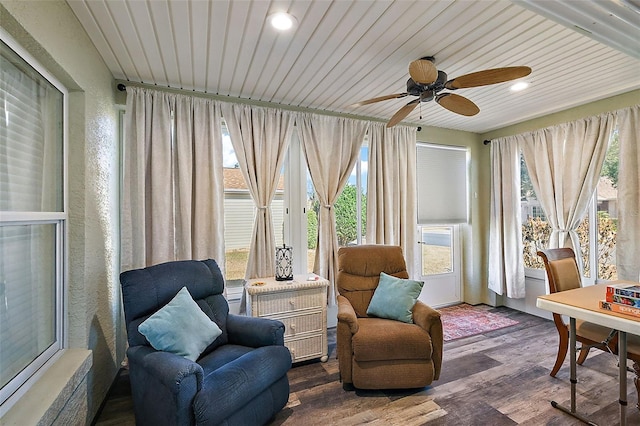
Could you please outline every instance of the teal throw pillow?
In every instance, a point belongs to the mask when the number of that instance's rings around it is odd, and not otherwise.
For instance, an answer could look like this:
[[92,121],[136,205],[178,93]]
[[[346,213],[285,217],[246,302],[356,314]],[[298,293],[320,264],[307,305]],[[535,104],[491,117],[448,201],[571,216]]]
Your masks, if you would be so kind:
[[381,272],[379,282],[366,313],[372,316],[383,318],[396,320],[408,323],[413,323],[412,314],[412,310],[423,287],[423,282],[414,280],[397,278]]
[[222,332],[218,325],[207,316],[193,299],[186,287],[183,287],[170,302],[148,318],[138,326],[139,332],[144,335],[152,346],[157,350],[174,353],[195,362],[200,355]]

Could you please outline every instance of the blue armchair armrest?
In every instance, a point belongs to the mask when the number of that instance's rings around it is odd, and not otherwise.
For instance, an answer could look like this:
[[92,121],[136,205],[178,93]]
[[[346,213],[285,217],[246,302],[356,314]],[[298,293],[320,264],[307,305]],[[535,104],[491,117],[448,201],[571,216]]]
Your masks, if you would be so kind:
[[166,422],[173,424],[193,424],[193,414],[192,405],[195,397],[203,387],[203,370],[201,366],[181,356],[166,352],[158,351],[148,346],[134,346],[127,350],[130,366],[130,375],[134,400],[142,402],[134,406],[138,424],[160,424]]
[[227,330],[230,343],[257,348],[258,347],[273,345],[284,346],[284,334],[285,328],[283,323],[279,321],[263,318],[251,317],[229,314],[227,318]]

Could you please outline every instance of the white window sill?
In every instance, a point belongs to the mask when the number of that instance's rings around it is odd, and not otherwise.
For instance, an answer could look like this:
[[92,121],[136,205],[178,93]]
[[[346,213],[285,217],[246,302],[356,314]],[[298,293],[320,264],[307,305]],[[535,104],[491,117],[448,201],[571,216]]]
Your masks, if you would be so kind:
[[92,365],[92,351],[84,349],[66,349],[37,381],[34,385],[30,387],[0,419],[2,426],[21,425],[53,424],[55,420],[60,420],[61,413],[66,410],[62,417],[73,416],[82,423],[86,421],[86,389],[81,390],[84,394],[80,403],[84,405],[84,411],[78,409],[71,404],[67,404],[74,396],[77,389],[86,380],[86,376]]

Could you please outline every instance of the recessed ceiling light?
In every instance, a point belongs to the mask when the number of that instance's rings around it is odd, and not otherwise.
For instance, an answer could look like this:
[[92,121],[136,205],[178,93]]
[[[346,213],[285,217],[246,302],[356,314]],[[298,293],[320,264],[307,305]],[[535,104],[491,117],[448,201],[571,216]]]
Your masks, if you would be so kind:
[[510,87],[511,91],[520,91],[526,89],[529,85],[529,83],[522,81],[523,82],[518,82],[514,84]]
[[295,17],[285,12],[279,12],[273,14],[268,17],[268,19],[273,27],[278,30],[283,31],[289,30],[293,27],[296,22]]

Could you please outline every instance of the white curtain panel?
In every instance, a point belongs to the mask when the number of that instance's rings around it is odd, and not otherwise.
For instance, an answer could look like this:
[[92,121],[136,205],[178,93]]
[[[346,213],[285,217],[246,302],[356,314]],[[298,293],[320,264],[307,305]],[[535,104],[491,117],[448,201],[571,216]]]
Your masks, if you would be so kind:
[[215,259],[224,272],[225,263],[224,240],[224,220],[223,144],[222,140],[220,106],[218,102],[196,97],[176,96],[175,115],[175,140],[174,144],[175,170],[175,199],[176,220],[175,225],[176,259]]
[[637,281],[640,280],[640,150],[640,104],[617,112],[620,148],[619,155],[618,196],[618,228],[616,246],[618,279]]
[[520,209],[520,136],[511,136],[497,139],[491,141],[491,183],[489,255],[488,287],[496,293],[511,298],[525,298],[525,281],[522,248],[522,227]]
[[121,248],[122,269],[127,270],[175,260],[214,258],[224,268],[223,209],[224,200],[222,172],[222,142],[219,107],[215,101],[128,86],[125,124],[124,163]]
[[369,151],[367,189],[367,219],[366,240],[368,244],[379,244],[398,245],[402,247],[410,276],[414,278],[416,274],[417,237],[416,174],[416,128],[406,126],[395,126],[388,129],[384,123],[372,123],[369,130]]
[[[552,227],[549,248],[570,247],[578,254],[581,250],[576,230],[584,216],[599,179],[609,140],[615,121],[614,114],[608,113],[596,117],[587,118],[536,131],[524,135],[524,141],[521,146],[534,189],[545,213]],[[581,268],[581,256],[576,255],[578,263]]]
[[125,120],[124,164],[121,237],[121,262],[123,270],[140,268],[159,263],[174,260],[174,225],[172,160],[171,115],[173,104],[172,96],[167,93],[133,87],[128,87]]
[[246,278],[267,277],[274,275],[275,265],[275,235],[272,221],[271,204],[274,197],[293,127],[293,117],[290,111],[240,104],[222,103],[222,113],[227,125],[240,168],[253,200],[257,208],[246,273]]
[[318,243],[315,256],[314,273],[327,278],[331,284],[328,297],[330,305],[335,305],[336,301],[335,277],[337,274],[337,261],[338,243],[336,231],[335,214],[333,206],[348,180],[350,174],[359,156],[361,146],[369,125],[367,121],[349,119],[340,117],[324,116],[306,113],[297,113],[296,118],[296,123],[312,181],[319,199],[320,205],[318,232]]

